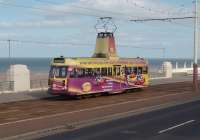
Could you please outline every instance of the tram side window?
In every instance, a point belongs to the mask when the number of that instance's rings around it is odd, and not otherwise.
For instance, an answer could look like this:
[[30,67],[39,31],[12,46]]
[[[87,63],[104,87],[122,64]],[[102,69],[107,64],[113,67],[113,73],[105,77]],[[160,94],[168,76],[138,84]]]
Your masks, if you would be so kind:
[[138,74],[142,74],[142,67],[138,67]]
[[78,77],[81,78],[79,77],[84,77],[85,75],[85,69],[82,68],[78,70]]
[[70,78],[76,78],[89,77],[96,76],[94,75],[100,74],[100,71],[99,73],[100,69],[84,68],[77,68],[79,69],[75,68],[70,72]]
[[148,72],[148,67],[143,67],[143,74],[147,74]]
[[53,66],[50,71],[50,77],[53,78],[53,77],[58,78],[65,78],[67,75],[67,67],[61,67],[63,66],[57,67],[55,67]]
[[108,73],[108,76],[112,76],[112,68],[108,68],[108,72],[107,70]]
[[93,76],[96,76],[102,74],[100,72],[100,68],[94,68],[93,71]]
[[136,75],[138,70],[137,71],[137,67],[132,67],[132,73]]
[[130,67],[125,67],[125,74],[130,75],[132,72],[132,68]]
[[120,67],[114,67],[114,73],[116,76],[120,76]]
[[103,76],[107,76],[107,68],[101,68],[101,75]]
[[70,73],[70,78],[76,78],[77,76],[78,71],[75,67]]
[[61,67],[60,70],[60,77],[66,77],[66,71],[67,73],[66,68],[67,67]]
[[85,76],[87,77],[91,77],[93,72],[92,73],[92,68],[86,68],[85,71]]
[[51,72],[51,77],[57,77],[55,78],[59,77],[59,73],[60,71],[58,67],[52,67],[51,71],[50,74]]
[[120,72],[120,67],[118,67],[117,70],[116,74],[119,76],[120,76],[121,70]]

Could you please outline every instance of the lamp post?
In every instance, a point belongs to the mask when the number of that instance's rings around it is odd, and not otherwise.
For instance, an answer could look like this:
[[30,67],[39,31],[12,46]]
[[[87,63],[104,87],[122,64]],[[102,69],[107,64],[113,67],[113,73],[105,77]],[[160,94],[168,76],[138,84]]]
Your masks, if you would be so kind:
[[194,58],[193,62],[194,60],[193,65],[193,87],[195,92],[199,91],[198,90],[198,47],[199,43],[198,39],[199,41],[198,26],[198,0],[195,0],[195,11],[194,26]]
[[11,40],[9,38],[8,43],[8,53],[9,61],[9,65],[11,65]]

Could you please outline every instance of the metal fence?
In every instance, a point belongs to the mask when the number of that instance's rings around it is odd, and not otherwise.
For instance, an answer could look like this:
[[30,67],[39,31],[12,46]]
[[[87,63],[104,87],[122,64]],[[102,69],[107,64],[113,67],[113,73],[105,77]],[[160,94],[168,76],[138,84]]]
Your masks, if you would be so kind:
[[14,87],[14,81],[1,81],[0,84],[0,92],[7,91],[13,91]]
[[[30,80],[30,89],[43,89],[48,88],[48,79],[39,79],[35,80]],[[0,81],[0,92],[11,91],[15,90],[14,89],[14,81]]]
[[48,86],[48,79],[38,79],[34,80],[31,80],[30,83],[30,88],[33,89],[41,88],[41,89],[49,87]]

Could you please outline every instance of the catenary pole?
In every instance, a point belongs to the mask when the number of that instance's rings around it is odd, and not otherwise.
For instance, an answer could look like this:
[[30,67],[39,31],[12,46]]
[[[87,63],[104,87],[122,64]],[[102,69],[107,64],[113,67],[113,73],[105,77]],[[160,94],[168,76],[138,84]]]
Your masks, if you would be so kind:
[[193,65],[193,87],[195,92],[199,91],[198,90],[198,47],[199,43],[198,39],[199,40],[198,25],[198,0],[195,0],[195,11],[194,26],[194,56],[193,60],[194,58],[193,62],[194,60]]
[[8,43],[8,56],[9,58],[8,57],[9,61],[9,65],[11,65],[11,40],[9,38]]

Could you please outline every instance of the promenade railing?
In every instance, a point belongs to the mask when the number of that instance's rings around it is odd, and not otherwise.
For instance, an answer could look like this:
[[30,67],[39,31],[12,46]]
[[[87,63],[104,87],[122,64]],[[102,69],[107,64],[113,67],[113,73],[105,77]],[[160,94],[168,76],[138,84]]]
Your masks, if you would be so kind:
[[13,91],[14,87],[14,81],[1,81],[0,84],[0,92],[9,91]]
[[33,79],[35,80],[30,80],[30,88],[33,89],[46,89],[48,86],[48,79]]

